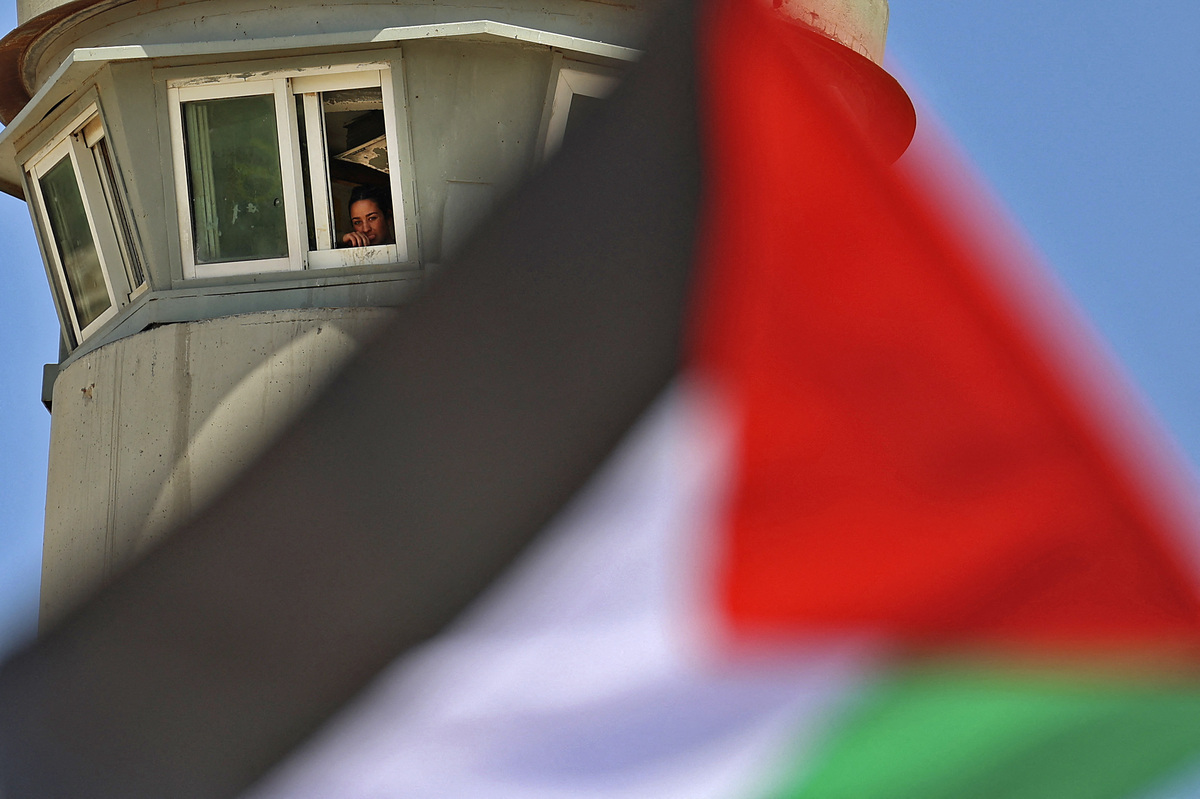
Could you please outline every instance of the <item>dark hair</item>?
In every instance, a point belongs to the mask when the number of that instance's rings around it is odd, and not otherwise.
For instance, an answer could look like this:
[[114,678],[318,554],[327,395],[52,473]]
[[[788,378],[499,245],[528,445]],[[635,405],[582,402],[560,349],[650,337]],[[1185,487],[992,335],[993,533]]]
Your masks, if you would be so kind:
[[349,203],[349,207],[362,200],[370,200],[375,202],[385,217],[390,220],[393,216],[390,191],[382,186],[367,184],[356,186],[351,193]]

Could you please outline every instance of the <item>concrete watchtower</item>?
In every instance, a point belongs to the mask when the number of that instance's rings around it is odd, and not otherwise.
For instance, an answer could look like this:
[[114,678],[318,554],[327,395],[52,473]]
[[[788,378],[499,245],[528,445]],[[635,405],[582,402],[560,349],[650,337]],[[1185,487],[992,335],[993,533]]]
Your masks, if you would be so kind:
[[[392,309],[409,300],[491,204],[556,147],[633,59],[654,7],[647,1],[546,0],[377,2],[370,0],[18,0],[19,25],[0,44],[0,189],[28,201],[62,331],[61,363],[48,367],[42,396],[53,412],[41,604],[43,627],[159,536],[195,512],[252,459]],[[904,95],[879,67],[889,13],[886,0],[784,0],[781,11],[828,36],[859,81],[849,93]],[[352,226],[347,205],[354,186],[373,186],[390,196],[393,239],[351,249],[338,246]]]

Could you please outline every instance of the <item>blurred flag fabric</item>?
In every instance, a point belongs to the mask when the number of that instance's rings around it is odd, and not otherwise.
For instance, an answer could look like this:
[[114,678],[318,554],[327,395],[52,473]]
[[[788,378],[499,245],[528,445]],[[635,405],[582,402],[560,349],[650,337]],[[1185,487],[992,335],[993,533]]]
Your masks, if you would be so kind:
[[413,306],[233,491],[0,674],[0,752],[5,799],[24,797],[764,797],[1045,797],[1086,799],[1200,795],[1200,603],[1196,583],[1197,530],[1184,475],[1108,394],[1124,390],[1084,376],[1090,346],[1056,329],[1049,281],[1017,291],[1003,253],[938,193],[936,151],[914,153],[903,170],[889,164],[910,120],[863,127],[825,41],[753,0],[712,0],[673,14],[603,118],[493,220],[424,301]]

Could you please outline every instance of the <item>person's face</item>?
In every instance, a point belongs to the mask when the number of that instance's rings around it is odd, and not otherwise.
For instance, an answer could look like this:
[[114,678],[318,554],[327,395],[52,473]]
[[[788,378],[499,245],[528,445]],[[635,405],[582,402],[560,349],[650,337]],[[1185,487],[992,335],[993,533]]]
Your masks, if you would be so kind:
[[386,217],[379,207],[376,201],[369,199],[364,199],[351,204],[350,213],[353,230],[366,236],[369,245],[392,244],[393,240],[390,220]]

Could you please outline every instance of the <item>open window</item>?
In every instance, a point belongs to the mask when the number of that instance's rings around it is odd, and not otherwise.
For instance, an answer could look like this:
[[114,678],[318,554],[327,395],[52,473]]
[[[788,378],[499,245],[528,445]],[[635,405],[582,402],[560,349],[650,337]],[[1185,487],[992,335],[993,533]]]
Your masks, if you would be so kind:
[[43,232],[48,269],[75,341],[82,341],[115,315],[120,307],[145,287],[145,277],[133,224],[127,213],[119,180],[97,110],[92,106],[64,129],[63,134],[37,153],[26,165],[35,221]]
[[548,158],[567,140],[577,134],[616,86],[618,78],[615,72],[590,64],[565,60],[560,62],[554,78],[542,152],[543,158]]
[[[171,117],[184,273],[186,278],[401,262],[408,260],[399,176],[397,120],[389,69],[377,67],[248,78],[189,80],[169,84]],[[392,237],[373,246],[345,248],[341,239],[351,230],[349,199],[355,186],[372,186],[392,200],[390,227]]]

